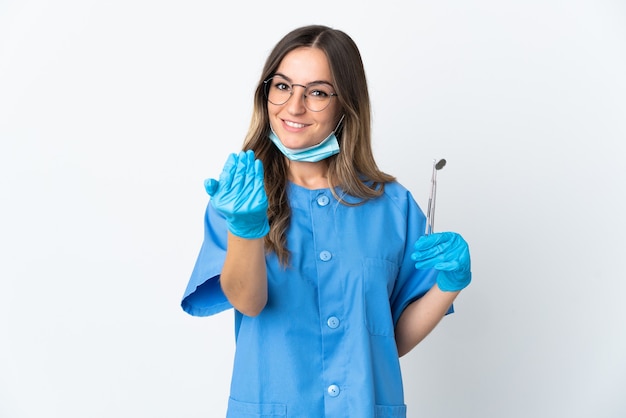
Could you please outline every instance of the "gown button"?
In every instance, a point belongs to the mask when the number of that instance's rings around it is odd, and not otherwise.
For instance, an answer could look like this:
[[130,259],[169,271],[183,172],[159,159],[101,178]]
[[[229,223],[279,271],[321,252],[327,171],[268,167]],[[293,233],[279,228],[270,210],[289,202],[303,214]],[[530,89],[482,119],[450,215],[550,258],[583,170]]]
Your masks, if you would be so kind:
[[328,251],[324,250],[325,251],[321,251],[319,255],[320,260],[325,261],[325,262],[328,261],[332,258],[332,254]]
[[321,196],[317,197],[317,201],[318,205],[323,207],[324,206],[328,205],[330,201],[329,197],[325,195],[319,195]]
[[334,316],[332,316],[328,318],[327,322],[327,326],[332,329],[335,329],[339,327],[340,322],[338,318]]
[[339,387],[336,385],[330,385],[327,390],[329,395],[332,397],[336,397],[339,395],[340,391]]

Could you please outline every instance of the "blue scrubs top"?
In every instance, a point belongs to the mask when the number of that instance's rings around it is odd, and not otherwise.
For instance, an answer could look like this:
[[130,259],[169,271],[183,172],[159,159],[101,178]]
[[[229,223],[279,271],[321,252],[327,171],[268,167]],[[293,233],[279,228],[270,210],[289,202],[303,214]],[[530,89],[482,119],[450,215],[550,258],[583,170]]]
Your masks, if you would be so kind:
[[[406,306],[424,294],[436,283],[435,270],[416,270],[410,257],[414,242],[423,234],[426,218],[408,190],[395,182],[386,185],[384,195],[359,206],[347,206],[338,202],[328,189],[310,190],[288,183],[288,197],[292,212],[287,235],[287,246],[291,253],[290,267],[282,267],[274,253],[267,254],[268,302],[257,317],[248,317],[235,310],[235,328],[236,350],[227,418],[331,417],[336,418],[406,418],[400,365],[394,335],[394,326]],[[221,290],[219,280],[226,253],[227,229],[224,218],[209,204],[206,211],[204,241],[182,301],[182,308],[191,315],[208,316],[232,307]],[[346,201],[357,201],[346,195]]]

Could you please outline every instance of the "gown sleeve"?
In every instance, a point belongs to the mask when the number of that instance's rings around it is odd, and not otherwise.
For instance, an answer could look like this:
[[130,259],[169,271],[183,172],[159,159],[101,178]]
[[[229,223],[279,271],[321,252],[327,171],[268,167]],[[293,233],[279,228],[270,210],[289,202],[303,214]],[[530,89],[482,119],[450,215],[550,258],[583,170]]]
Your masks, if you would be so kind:
[[205,211],[204,224],[204,239],[192,273],[182,299],[181,307],[184,311],[193,316],[208,316],[219,313],[232,307],[223,292],[220,285],[220,276],[226,255],[227,235],[227,228],[225,220],[209,203]]
[[[411,256],[413,252],[414,244],[424,233],[426,221],[425,215],[412,196],[410,192],[406,191],[406,201],[404,202],[406,210],[406,235],[404,252],[404,256],[399,271],[396,283],[390,299],[394,328],[405,308],[412,302],[420,298],[431,288],[436,284],[436,279],[439,272],[434,269],[416,269]],[[452,304],[446,313],[449,314],[455,312]]]

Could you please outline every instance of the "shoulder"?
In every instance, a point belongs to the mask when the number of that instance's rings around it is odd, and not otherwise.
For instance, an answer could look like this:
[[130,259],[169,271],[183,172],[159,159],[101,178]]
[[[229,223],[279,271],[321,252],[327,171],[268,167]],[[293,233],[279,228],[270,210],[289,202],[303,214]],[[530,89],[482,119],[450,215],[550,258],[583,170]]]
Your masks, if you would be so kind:
[[423,213],[421,207],[414,197],[410,190],[409,190],[404,186],[396,181],[385,183],[384,193],[382,197],[393,205],[406,216],[419,216]]
[[391,199],[400,203],[404,203],[413,202],[414,198],[409,190],[401,184],[396,181],[385,183],[384,188],[384,194],[383,194],[386,198]]
[[394,181],[390,182],[386,182],[384,185],[385,189],[385,193],[388,194],[392,195],[409,193],[408,189],[397,181]]

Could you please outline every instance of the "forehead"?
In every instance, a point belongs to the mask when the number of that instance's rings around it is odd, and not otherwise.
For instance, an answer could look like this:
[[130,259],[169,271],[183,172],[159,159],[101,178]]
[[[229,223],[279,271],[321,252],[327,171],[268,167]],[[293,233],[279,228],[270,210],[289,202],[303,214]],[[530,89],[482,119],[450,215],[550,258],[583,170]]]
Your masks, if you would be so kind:
[[320,48],[306,47],[300,47],[289,52],[282,60],[275,73],[279,73],[287,77],[294,82],[306,84],[315,81],[324,81],[331,82],[331,73],[329,64],[325,53]]

